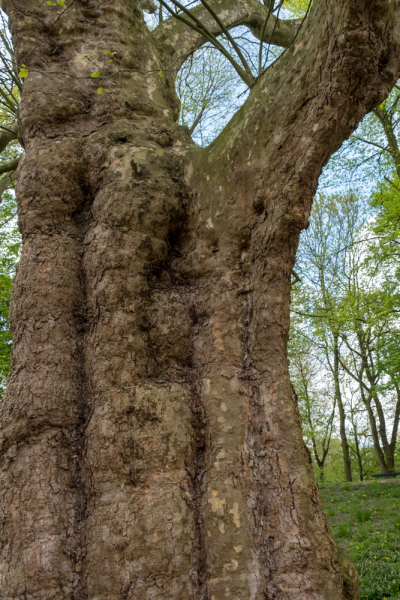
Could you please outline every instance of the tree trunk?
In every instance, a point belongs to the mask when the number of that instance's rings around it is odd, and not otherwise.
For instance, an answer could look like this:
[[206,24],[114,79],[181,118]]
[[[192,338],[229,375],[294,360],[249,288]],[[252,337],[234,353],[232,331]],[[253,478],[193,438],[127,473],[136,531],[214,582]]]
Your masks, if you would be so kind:
[[370,395],[366,397],[362,386],[360,382],[360,390],[361,396],[365,406],[366,406],[372,435],[375,453],[381,469],[382,473],[388,473],[388,467],[385,460],[385,455],[382,449],[380,444],[378,430],[375,417],[371,403],[373,397]]
[[[371,400],[373,399],[378,417],[379,427],[379,434],[381,442],[379,447],[383,452],[386,471],[382,472],[387,472],[394,471],[394,454],[388,440],[386,428],[386,421],[384,411],[376,390],[377,378],[374,373],[375,369],[374,368],[371,352],[368,352],[368,340],[365,344],[361,331],[358,336],[360,349],[361,350],[362,360],[369,385],[369,391],[368,389],[369,398],[368,402],[370,407],[368,410],[369,415],[373,414],[371,404]],[[374,416],[374,423],[376,429],[376,421]],[[372,426],[371,417],[370,419],[371,424]]]
[[389,472],[394,470],[394,449],[389,442],[387,437],[386,426],[386,422],[383,408],[381,403],[375,390],[373,392],[373,397],[378,416],[379,422],[379,432],[382,444],[382,448],[385,456],[385,461]]
[[[129,0],[76,0],[50,31],[55,13],[41,0],[4,0],[14,37],[18,62],[30,68],[19,113],[19,135],[27,152],[18,169],[17,191],[23,251],[16,279],[11,311],[14,340],[12,371],[1,411],[2,455],[0,597],[9,599],[32,598],[132,600],[313,599],[335,600],[358,597],[354,567],[338,559],[303,440],[298,409],[290,387],[286,351],[289,322],[290,280],[299,233],[306,225],[321,168],[368,110],[388,93],[398,75],[397,14],[389,0],[336,2],[319,0],[292,48],[252,88],[249,99],[216,141],[207,150],[195,147],[186,129],[175,125],[177,107],[171,71],[159,76],[160,65],[175,39],[150,34],[136,5]],[[117,52],[112,68],[133,70],[108,82],[109,93],[98,94],[96,80],[73,78],[91,72],[78,58],[89,52],[99,62],[103,51]]]
[[334,372],[335,394],[338,402],[340,425],[340,431],[345,477],[346,482],[352,482],[351,462],[345,424],[346,418],[342,398],[339,377],[339,359],[338,336],[335,332],[334,334]]
[[384,105],[375,107],[374,112],[378,118],[382,125],[388,145],[389,152],[394,162],[397,175],[400,180],[400,152],[397,139],[394,133],[393,129],[393,125],[390,117]]
[[360,481],[364,481],[364,476],[362,460],[359,444],[357,428],[356,424],[354,422],[353,417],[352,419],[353,428],[355,443],[355,449],[356,450],[352,449],[353,451],[356,456],[358,467],[359,473],[359,477]]
[[393,458],[393,468],[395,465],[395,452],[397,441],[398,432],[400,417],[400,389],[396,382],[394,386],[396,390],[396,394],[397,398],[394,417],[393,421],[393,425],[391,437],[390,448]]

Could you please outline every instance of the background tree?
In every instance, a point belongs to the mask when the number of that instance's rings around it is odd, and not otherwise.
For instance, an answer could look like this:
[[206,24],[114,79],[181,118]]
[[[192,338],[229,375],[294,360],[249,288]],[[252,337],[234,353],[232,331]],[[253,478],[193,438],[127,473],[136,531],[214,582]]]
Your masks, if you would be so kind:
[[3,201],[0,207],[0,394],[3,394],[10,366],[11,340],[8,317],[10,300],[15,272],[20,250],[20,236],[16,224],[16,212],[17,208],[14,196],[7,193],[3,193]]
[[349,480],[346,464],[351,467],[346,418],[346,410],[350,409],[349,414],[352,426],[353,448],[361,475],[360,463],[361,457],[353,404],[354,392],[348,380],[343,380],[343,372],[359,387],[358,392],[368,415],[370,431],[381,470],[386,472],[395,468],[394,462],[400,413],[398,394],[399,353],[397,344],[399,303],[396,267],[389,262],[382,264],[379,252],[368,252],[371,248],[369,214],[362,211],[360,200],[354,196],[320,197],[315,202],[311,225],[301,242],[296,269],[297,281],[294,289],[292,310],[297,317],[292,321],[293,335],[302,335],[317,348],[324,373],[330,376],[334,383],[339,409],[341,438],[347,448],[347,458],[344,462],[346,479]]
[[348,276],[348,257],[345,249],[353,243],[360,223],[359,202],[354,196],[337,196],[327,197],[321,195],[314,200],[311,224],[301,241],[295,272],[300,278],[301,285],[296,285],[292,297],[292,311],[298,317],[292,320],[292,328],[297,326],[298,333],[312,337],[314,344],[320,349],[320,360],[331,379],[335,390],[335,401],[338,406],[344,471],[346,481],[352,481],[350,453],[347,437],[345,404],[342,393],[340,359],[342,341],[347,325],[340,312],[340,306],[344,282]]
[[179,120],[183,125],[187,125],[194,140],[202,146],[208,145],[216,136],[222,127],[239,107],[236,75],[233,69],[228,67],[224,58],[217,50],[210,45],[206,46],[189,57],[185,62],[177,75],[176,88],[181,103]]
[[[297,395],[303,426],[303,437],[315,463],[317,475],[320,481],[324,481],[324,470],[330,447],[331,440],[334,429],[334,421],[336,406],[336,396],[327,384],[325,373],[321,369],[321,365],[318,358],[313,355],[310,341],[304,336],[295,334],[291,337],[289,348],[291,380]],[[292,331],[296,329],[292,326]]]
[[19,76],[19,70],[15,61],[12,43],[4,13],[0,10],[0,151],[2,158],[0,165],[0,199],[4,191],[10,188],[13,189],[15,182],[15,172],[19,162],[20,157],[22,153],[17,141],[18,131],[16,119],[16,113],[18,108],[22,86],[22,82]]

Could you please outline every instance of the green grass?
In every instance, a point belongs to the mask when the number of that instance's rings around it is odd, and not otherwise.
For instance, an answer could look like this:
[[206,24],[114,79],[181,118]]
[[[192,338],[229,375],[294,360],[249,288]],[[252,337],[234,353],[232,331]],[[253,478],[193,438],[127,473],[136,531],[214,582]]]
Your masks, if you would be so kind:
[[345,548],[356,564],[360,577],[360,600],[400,599],[400,481],[388,483],[382,482],[347,484],[321,484],[320,489],[333,535],[338,544]]

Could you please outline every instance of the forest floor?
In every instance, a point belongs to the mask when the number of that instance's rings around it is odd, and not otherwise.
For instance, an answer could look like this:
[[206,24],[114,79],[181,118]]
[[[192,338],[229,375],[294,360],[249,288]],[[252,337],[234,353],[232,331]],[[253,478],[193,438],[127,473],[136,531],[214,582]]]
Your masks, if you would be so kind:
[[400,599],[400,480],[365,482],[350,484],[319,484],[329,522],[335,541],[349,553],[356,565],[360,576],[360,600],[369,600]]

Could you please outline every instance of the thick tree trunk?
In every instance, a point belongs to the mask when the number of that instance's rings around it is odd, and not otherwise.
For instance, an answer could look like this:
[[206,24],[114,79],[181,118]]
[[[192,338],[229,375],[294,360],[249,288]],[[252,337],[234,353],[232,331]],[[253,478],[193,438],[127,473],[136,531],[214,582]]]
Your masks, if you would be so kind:
[[[19,115],[19,134],[27,150],[18,173],[19,216],[24,245],[12,303],[14,343],[12,372],[1,411],[2,453],[0,598],[40,598],[108,600],[181,600],[264,599],[335,600],[358,597],[356,578],[349,559],[340,559],[330,533],[302,436],[300,418],[289,380],[286,352],[289,318],[290,279],[300,230],[305,227],[321,168],[368,110],[388,92],[398,73],[398,57],[390,2],[315,2],[313,13],[294,47],[252,89],[249,100],[209,149],[195,148],[186,129],[175,125],[176,105],[169,74],[157,75],[167,42],[156,47],[138,8],[130,0],[76,1],[49,33],[53,15],[41,0],[5,0],[19,60],[30,67]],[[103,50],[117,52],[115,66],[137,70],[118,77],[109,93],[97,94],[97,82],[32,71],[56,70],[76,76],[89,72],[79,57],[88,52],[99,62]]]

